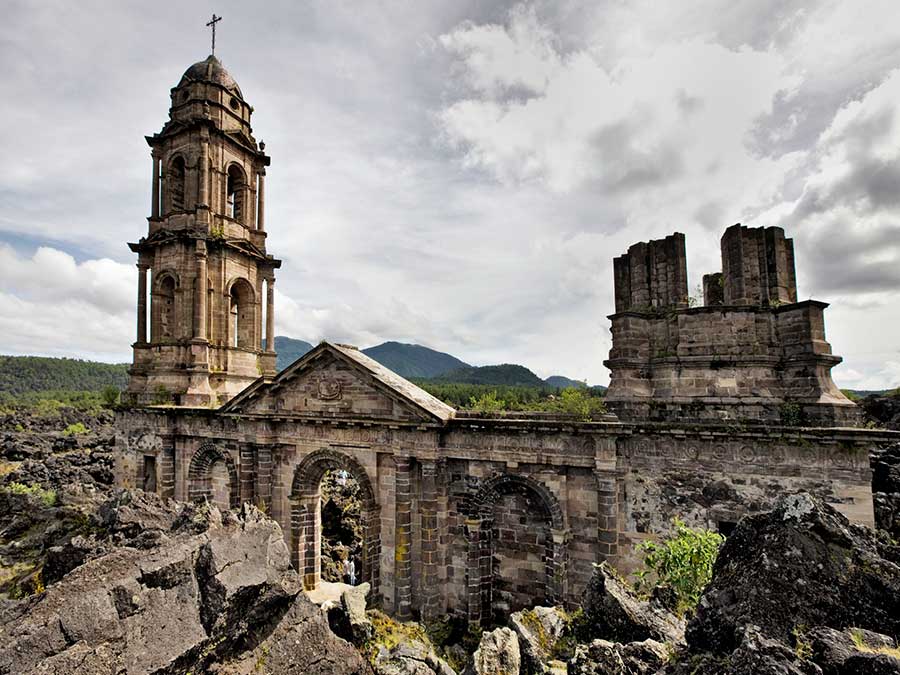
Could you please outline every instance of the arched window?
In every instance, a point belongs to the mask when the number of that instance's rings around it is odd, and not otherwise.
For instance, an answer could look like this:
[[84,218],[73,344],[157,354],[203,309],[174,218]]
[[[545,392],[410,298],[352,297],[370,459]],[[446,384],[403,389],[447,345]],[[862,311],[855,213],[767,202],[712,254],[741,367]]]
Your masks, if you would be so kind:
[[169,341],[175,338],[177,333],[175,296],[176,286],[175,279],[169,274],[164,273],[157,281],[154,287],[152,301],[151,334],[153,342]]
[[239,166],[233,164],[229,167],[227,175],[226,204],[226,215],[240,222],[244,221],[245,213],[244,194],[246,185],[246,181],[243,172]]
[[177,211],[184,210],[185,180],[185,162],[183,157],[179,156],[172,161],[170,167],[168,180],[168,184],[170,207],[170,211]]
[[229,338],[228,342],[229,346],[251,349],[256,349],[254,338],[255,334],[255,301],[253,288],[246,279],[237,279],[232,285],[230,293]]

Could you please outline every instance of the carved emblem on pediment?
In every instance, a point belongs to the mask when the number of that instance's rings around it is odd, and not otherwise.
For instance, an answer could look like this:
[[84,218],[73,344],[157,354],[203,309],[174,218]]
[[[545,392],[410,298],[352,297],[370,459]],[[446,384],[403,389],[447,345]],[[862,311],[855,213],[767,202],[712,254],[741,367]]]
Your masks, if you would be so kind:
[[342,386],[341,381],[335,378],[322,378],[317,381],[316,396],[319,400],[330,401],[340,400],[342,396]]

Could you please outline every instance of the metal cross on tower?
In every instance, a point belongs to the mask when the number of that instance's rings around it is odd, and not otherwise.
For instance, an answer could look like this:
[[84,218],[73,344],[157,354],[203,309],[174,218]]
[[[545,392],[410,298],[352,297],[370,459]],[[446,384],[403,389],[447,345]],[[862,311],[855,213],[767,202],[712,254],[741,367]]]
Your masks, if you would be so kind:
[[216,23],[222,20],[222,17],[217,17],[214,13],[212,16],[212,20],[205,25],[212,28],[212,55],[216,54],[215,53],[215,43],[216,27]]

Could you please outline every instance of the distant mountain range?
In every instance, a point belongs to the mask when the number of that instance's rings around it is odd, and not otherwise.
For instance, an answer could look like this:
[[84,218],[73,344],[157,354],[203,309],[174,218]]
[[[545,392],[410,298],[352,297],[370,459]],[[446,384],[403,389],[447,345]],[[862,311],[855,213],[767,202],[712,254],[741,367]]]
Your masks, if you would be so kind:
[[406,378],[435,378],[452,371],[472,368],[468,364],[451,355],[416,344],[407,344],[390,341],[361,351],[384,366]]
[[[557,375],[542,379],[522,365],[509,364],[477,367],[469,365],[455,357],[420,345],[387,342],[362,351],[403,377],[447,383],[545,387],[560,388],[585,386],[583,382]],[[121,389],[127,385],[127,364],[113,364],[64,358],[0,355],[0,395],[18,395],[36,392],[68,391],[99,391],[111,385]],[[310,342],[277,335],[275,343],[278,352],[277,367],[283,369],[312,349]],[[885,394],[897,390],[844,390],[857,397]],[[595,385],[592,389],[606,389]]]
[[[428,379],[444,382],[514,386],[552,387],[557,388],[586,386],[582,382],[558,375],[543,380],[524,366],[513,364],[482,366],[472,366],[451,355],[419,345],[390,341],[361,350],[368,356],[405,378]],[[284,336],[275,336],[278,370],[282,370],[313,348],[309,342]]]

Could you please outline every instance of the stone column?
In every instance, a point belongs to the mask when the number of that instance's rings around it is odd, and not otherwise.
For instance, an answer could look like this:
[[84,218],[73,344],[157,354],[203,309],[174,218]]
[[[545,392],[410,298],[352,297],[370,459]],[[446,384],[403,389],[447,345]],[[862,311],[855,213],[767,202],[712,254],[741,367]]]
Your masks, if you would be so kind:
[[265,232],[265,220],[264,216],[265,212],[265,169],[261,169],[258,175],[257,206],[257,230],[261,232]]
[[256,496],[256,505],[261,507],[265,505],[271,513],[271,484],[273,467],[271,446],[265,445],[256,445],[255,460],[255,474],[256,484],[254,489]]
[[208,285],[207,262],[207,254],[205,242],[198,241],[196,247],[195,255],[197,263],[197,267],[195,287],[195,298],[196,318],[194,330],[194,337],[198,340],[207,340],[207,321]]
[[304,590],[314,590],[318,585],[320,580],[321,536],[321,528],[320,499],[317,493],[293,495],[291,501],[292,561],[301,576]]
[[423,621],[428,622],[441,616],[438,574],[438,529],[437,516],[436,461],[426,460],[421,463],[421,490],[420,509],[421,513],[422,599],[421,613]]
[[568,531],[553,529],[551,533],[552,539],[552,559],[548,560],[547,569],[549,583],[548,592],[548,600],[555,605],[565,604],[568,587],[568,576],[566,551],[569,535]]
[[407,457],[401,457],[395,456],[395,529],[395,618],[400,621],[410,620],[412,616],[411,605],[411,459]]
[[266,332],[266,347],[265,351],[270,352],[274,352],[274,331],[275,321],[274,298],[274,293],[275,279],[274,276],[267,279],[267,293]]
[[599,561],[606,560],[613,562],[618,554],[618,515],[619,511],[617,477],[615,472],[595,469],[595,474],[597,485],[598,528],[597,541]]
[[469,518],[465,520],[466,535],[468,544],[467,557],[467,618],[470,626],[481,626],[483,616],[482,599],[482,561],[483,539],[482,518]]
[[147,272],[149,265],[142,263],[138,263],[137,267],[139,271],[138,288],[137,317],[137,343],[142,344],[147,344]]
[[153,167],[152,186],[151,218],[158,218],[160,214],[160,159],[155,150],[152,153]]
[[203,133],[201,142],[199,164],[198,187],[198,207],[209,207],[208,188],[208,167],[209,163],[208,154],[208,135]]

